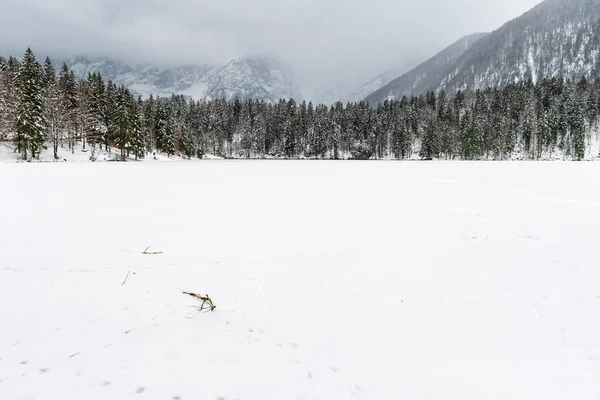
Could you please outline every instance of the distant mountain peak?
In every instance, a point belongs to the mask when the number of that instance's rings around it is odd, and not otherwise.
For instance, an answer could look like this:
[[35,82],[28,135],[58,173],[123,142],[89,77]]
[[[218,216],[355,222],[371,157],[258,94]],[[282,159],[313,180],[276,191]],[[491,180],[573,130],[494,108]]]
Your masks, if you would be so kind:
[[89,73],[98,72],[106,79],[125,86],[135,93],[144,97],[152,95],[166,97],[174,93],[188,96],[198,100],[220,98],[231,100],[237,97],[241,100],[254,99],[274,102],[281,98],[293,97],[297,99],[301,97],[290,70],[282,63],[272,58],[262,58],[242,57],[234,59],[222,66],[217,67],[209,65],[186,66],[162,68],[146,64],[131,64],[108,58],[100,58],[74,57],[66,63],[78,78],[84,79]]

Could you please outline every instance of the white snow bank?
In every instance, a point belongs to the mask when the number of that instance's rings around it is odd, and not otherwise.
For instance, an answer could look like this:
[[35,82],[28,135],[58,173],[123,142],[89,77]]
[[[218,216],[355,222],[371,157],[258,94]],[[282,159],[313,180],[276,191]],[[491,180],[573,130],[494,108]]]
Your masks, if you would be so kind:
[[[58,148],[58,160],[54,159],[53,150],[51,146],[41,152],[39,159],[32,160],[32,162],[90,162],[91,151],[88,145],[85,150],[81,144],[77,142],[71,150],[66,144]],[[169,155],[161,153],[148,153],[143,159],[135,160],[135,156],[132,154],[126,159],[129,161],[145,162],[154,161],[190,161],[178,155]],[[0,162],[22,162],[20,158],[20,154],[15,153],[12,142],[0,141]],[[103,148],[96,151],[96,162],[111,161],[120,160],[120,150],[114,147],[107,151]],[[221,159],[220,157],[212,156],[206,156],[207,159]]]

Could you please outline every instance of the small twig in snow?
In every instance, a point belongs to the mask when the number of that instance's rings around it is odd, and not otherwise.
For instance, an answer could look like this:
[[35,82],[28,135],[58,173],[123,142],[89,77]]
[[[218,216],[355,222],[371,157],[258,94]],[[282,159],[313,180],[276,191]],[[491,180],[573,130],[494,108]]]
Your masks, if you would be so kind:
[[[129,271],[124,280],[122,284],[123,285],[125,284],[127,280],[131,273],[131,271]],[[135,271],[133,274],[135,275]]]
[[163,252],[162,251],[156,252],[149,252],[150,247],[151,246],[147,247],[143,253],[143,254],[148,255],[154,255],[163,254]]

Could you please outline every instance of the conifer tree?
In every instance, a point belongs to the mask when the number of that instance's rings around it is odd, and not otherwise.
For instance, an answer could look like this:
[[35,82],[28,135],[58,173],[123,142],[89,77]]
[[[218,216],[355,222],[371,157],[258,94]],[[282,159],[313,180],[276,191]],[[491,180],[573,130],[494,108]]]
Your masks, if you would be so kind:
[[165,146],[164,144],[166,135],[167,115],[165,108],[164,101],[158,100],[156,104],[156,108],[154,114],[153,124],[154,126],[153,130],[155,138],[155,149],[159,151],[163,151]]
[[346,113],[343,104],[339,101],[334,104],[330,110],[330,116],[332,123],[331,129],[332,129],[328,145],[331,149],[333,159],[339,159],[343,152],[344,142],[348,142],[347,135],[347,128]]
[[328,137],[331,132],[331,124],[329,116],[329,110],[327,106],[320,104],[315,109],[313,136],[310,145],[311,148],[310,155],[316,158],[325,158],[328,149],[327,146]]
[[146,145],[145,140],[143,126],[143,116],[142,118],[143,113],[142,109],[143,103],[140,97],[137,102],[132,101],[130,106],[131,108],[130,112],[131,120],[131,148],[134,154],[135,159],[138,160],[143,159],[145,156]]
[[391,139],[392,137],[392,151],[396,159],[404,159],[410,155],[411,141],[410,139],[409,124],[406,117],[408,112],[409,107],[407,98],[403,97],[397,107],[397,112],[394,118],[395,122],[392,128]]
[[121,160],[125,160],[130,149],[130,145],[132,137],[132,128],[134,117],[131,113],[133,107],[131,104],[133,100],[132,96],[126,88],[121,86],[116,89],[114,101],[114,112],[112,120],[113,126],[113,140],[115,145],[119,148]]
[[424,134],[421,145],[420,158],[428,160],[439,156],[438,130],[433,120],[429,119],[426,123],[424,129]]
[[78,119],[82,114],[77,113],[78,106],[77,91],[77,84],[72,71],[69,71],[67,65],[63,63],[62,67],[59,73],[58,82],[58,89],[61,103],[64,103],[66,115],[66,127],[67,131],[69,148],[74,152],[74,141],[77,128],[81,125]]
[[44,89],[47,89],[56,82],[56,71],[49,57],[46,57],[45,62],[43,68],[42,81],[42,85]]
[[175,154],[175,138],[174,133],[173,120],[171,116],[170,111],[167,113],[167,117],[164,131],[164,135],[162,139],[162,150],[169,156]]
[[143,118],[144,126],[142,127],[146,142],[146,152],[151,153],[155,148],[156,150],[155,127],[156,112],[155,101],[153,95],[150,95],[149,99],[144,102],[143,109]]
[[105,141],[108,133],[107,120],[108,120],[106,106],[105,86],[101,76],[99,74],[93,73],[88,76],[87,83],[87,101],[81,104],[84,108],[83,112],[85,116],[86,137],[92,148],[92,154],[91,158],[95,160],[95,154],[98,149]]
[[103,136],[102,141],[107,151],[111,151],[109,145],[113,144],[116,138],[118,129],[117,121],[119,109],[118,106],[118,86],[111,81],[109,81],[106,86],[106,90],[105,97],[106,105],[105,119],[104,123],[106,127],[106,134]]
[[179,142],[179,152],[187,157],[188,159],[196,155],[196,148],[191,134],[188,129],[183,129]]
[[17,73],[20,67],[20,63],[19,60],[11,56],[10,56],[7,65],[8,63],[8,69],[13,72],[16,73]]
[[473,160],[476,156],[478,152],[477,145],[477,132],[475,119],[473,115],[472,111],[468,111],[468,112],[462,120],[461,149],[462,157],[467,160]]
[[586,147],[585,140],[585,122],[584,118],[585,112],[585,107],[586,103],[584,98],[587,87],[587,81],[584,76],[577,86],[575,94],[574,103],[572,104],[571,117],[571,132],[573,144],[573,155],[576,160],[584,160]]
[[43,71],[41,66],[37,61],[31,49],[27,49],[21,64],[15,77],[16,95],[16,120],[15,127],[16,135],[15,140],[16,152],[20,152],[24,160],[28,159],[28,153],[33,157],[38,157],[43,146],[47,127],[47,121],[44,112],[44,104],[42,94],[43,89],[42,82]]
[[286,158],[294,158],[296,154],[297,138],[297,106],[294,100],[292,98],[287,105],[287,109],[284,116],[283,134],[284,146],[284,153]]

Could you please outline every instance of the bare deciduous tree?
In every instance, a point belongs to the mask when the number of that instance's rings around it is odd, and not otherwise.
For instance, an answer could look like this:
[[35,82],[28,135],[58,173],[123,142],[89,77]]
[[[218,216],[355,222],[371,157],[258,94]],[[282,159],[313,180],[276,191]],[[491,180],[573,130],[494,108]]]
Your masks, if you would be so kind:
[[45,104],[45,111],[48,124],[48,128],[47,135],[52,143],[54,159],[59,159],[58,154],[58,149],[64,139],[68,124],[70,115],[69,114],[68,105],[61,94],[57,83],[53,83],[48,89],[46,93]]

